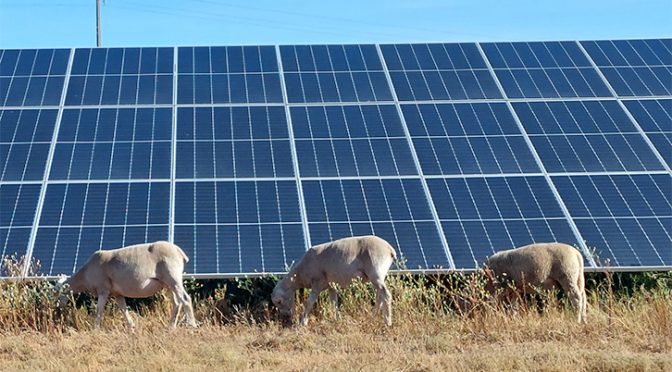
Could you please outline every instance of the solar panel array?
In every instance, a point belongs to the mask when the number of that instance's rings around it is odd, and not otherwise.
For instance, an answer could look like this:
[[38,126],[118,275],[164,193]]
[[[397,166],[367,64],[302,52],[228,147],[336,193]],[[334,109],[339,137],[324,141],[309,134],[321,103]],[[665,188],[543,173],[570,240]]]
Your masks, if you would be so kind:
[[191,258],[185,271],[198,277],[219,277],[283,272],[311,245],[351,235],[376,234],[393,243],[409,270],[474,269],[495,251],[536,242],[561,241],[574,245],[584,253],[588,269],[608,266],[620,270],[671,269],[672,256],[672,39],[621,41],[211,47],[0,50],[0,255],[21,254],[41,261],[40,273],[51,276],[75,271],[93,251],[161,239],[176,242]]

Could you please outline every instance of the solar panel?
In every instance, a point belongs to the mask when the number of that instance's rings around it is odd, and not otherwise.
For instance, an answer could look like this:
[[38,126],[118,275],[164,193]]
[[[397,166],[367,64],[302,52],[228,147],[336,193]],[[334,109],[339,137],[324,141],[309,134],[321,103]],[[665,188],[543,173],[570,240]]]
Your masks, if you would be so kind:
[[178,104],[247,103],[283,103],[277,64],[274,47],[268,46],[253,46],[233,47],[186,47],[178,48],[178,56],[177,79]]
[[280,46],[288,103],[315,102],[348,102],[391,101],[391,93],[383,71],[383,67],[374,45],[316,45],[312,46]]
[[672,268],[672,92],[672,43],[671,39],[598,41],[252,46],[0,50],[0,255],[24,254],[41,262],[40,274],[72,273],[95,250],[163,239],[178,243],[191,258],[185,270],[196,277],[223,277],[284,272],[309,246],[351,235],[376,234],[393,243],[407,270],[474,270],[494,251],[536,242],[563,241],[583,251],[587,269],[643,270]]
[[410,146],[404,133],[400,119],[394,105],[367,105],[365,106],[293,106],[290,110],[300,172],[302,177],[389,176],[418,174],[412,159]]
[[611,97],[609,90],[580,49],[578,44],[571,42],[519,42],[517,43],[483,43],[482,47],[506,93],[508,98],[546,98],[569,97]]
[[402,105],[402,110],[424,174],[429,175],[475,174],[534,173],[540,171],[530,151],[507,106],[503,103],[476,103],[472,104],[436,104]]
[[624,101],[625,105],[641,127],[646,135],[651,141],[669,167],[672,167],[672,100],[632,100]]
[[23,109],[19,110],[11,109],[2,109],[0,113],[0,181],[42,181],[57,115],[57,110],[49,109]]
[[664,170],[664,166],[658,159],[643,137],[617,102],[607,101],[521,102],[513,105],[543,162],[546,169],[550,172],[648,171]]
[[200,178],[243,178],[266,177],[294,177],[290,148],[290,144],[285,109],[278,106],[247,107],[186,107],[178,109],[176,141],[176,177],[181,179]]
[[553,177],[559,191],[585,239],[593,244],[598,257],[607,265],[620,266],[669,266],[672,262],[672,250],[669,245],[672,240],[672,179],[669,175],[658,174],[654,175],[611,175],[589,176],[563,176]]
[[581,42],[600,70],[619,96],[668,96],[672,94],[672,50],[672,39],[659,39],[657,40],[628,40],[606,41],[589,41]]
[[65,103],[70,105],[172,104],[172,90],[173,48],[99,48],[97,49],[77,49],[75,53]]

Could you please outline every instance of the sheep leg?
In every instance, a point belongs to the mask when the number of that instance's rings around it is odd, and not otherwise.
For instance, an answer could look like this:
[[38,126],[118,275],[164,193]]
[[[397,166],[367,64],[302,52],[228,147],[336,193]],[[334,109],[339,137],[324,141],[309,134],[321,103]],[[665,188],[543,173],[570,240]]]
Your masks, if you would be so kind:
[[382,310],[386,325],[391,327],[392,323],[391,295],[383,280],[376,280],[373,284],[376,289],[377,293],[376,300],[376,307],[378,310]]
[[340,308],[338,294],[336,288],[330,286],[329,291],[329,297],[332,303],[334,304],[336,313],[336,318],[340,320],[341,319],[340,312]]
[[117,304],[119,308],[122,312],[126,320],[128,325],[131,329],[135,328],[135,325],[131,316],[129,312],[128,308],[126,304],[125,297],[121,296],[117,296],[116,299]]
[[188,324],[193,327],[197,327],[197,325],[194,314],[191,298],[184,288],[180,286],[180,298],[184,307],[185,307],[186,311],[185,311]]
[[577,322],[583,322],[584,303],[584,299],[582,293],[576,285],[571,283],[566,284],[568,285],[563,286],[569,298],[573,308]]
[[171,293],[173,301],[173,304],[171,316],[171,327],[174,328],[176,327],[180,310],[181,310],[182,304],[178,294],[174,288],[172,290],[171,288]]
[[306,302],[305,306],[304,311],[301,318],[300,323],[302,326],[306,326],[308,322],[308,317],[319,297],[319,295],[321,291],[321,289],[317,289],[313,288]]
[[94,324],[95,328],[99,328],[100,326],[105,307],[106,304],[109,296],[109,293],[105,292],[98,293],[97,308],[95,322]]
[[165,286],[169,288],[172,294],[173,302],[173,310],[171,318],[171,323],[172,327],[176,327],[179,313],[183,306],[185,307],[185,312],[188,324],[193,327],[197,327],[194,315],[190,297],[184,288],[181,278],[181,273],[175,273],[167,276],[163,282]]

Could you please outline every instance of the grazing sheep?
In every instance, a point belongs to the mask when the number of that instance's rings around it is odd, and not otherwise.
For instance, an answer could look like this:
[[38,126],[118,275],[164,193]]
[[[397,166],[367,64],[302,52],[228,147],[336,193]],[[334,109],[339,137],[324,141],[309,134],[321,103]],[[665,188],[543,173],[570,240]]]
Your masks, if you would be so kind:
[[[568,296],[575,310],[577,321],[586,323],[586,296],[584,282],[584,266],[583,257],[580,252],[571,246],[560,243],[538,243],[517,248],[498,252],[486,260],[486,266],[491,270],[495,277],[501,280],[499,287],[508,281],[513,283],[514,288],[527,292],[535,286],[540,286],[545,289],[552,289],[559,285]],[[495,284],[491,279],[487,288],[492,294],[495,290]],[[512,294],[507,287],[505,291],[510,298]]]
[[376,308],[383,311],[385,321],[388,326],[392,324],[391,307],[391,295],[385,284],[385,277],[392,263],[396,258],[396,253],[393,247],[386,241],[376,236],[358,236],[345,238],[315,246],[308,250],[288,275],[277,283],[272,294],[272,301],[279,310],[280,314],[286,317],[292,317],[294,309],[294,292],[300,288],[310,288],[311,292],[305,306],[300,325],[306,325],[308,321],[308,316],[322,291],[329,288],[330,298],[338,308],[338,297],[335,288],[329,285],[334,283],[344,287],[348,286],[354,278],[359,277],[372,283],[377,292]]
[[92,255],[84,266],[69,278],[65,277],[60,280],[58,286],[68,285],[66,290],[61,294],[59,304],[63,307],[67,302],[66,292],[78,293],[86,291],[98,296],[95,326],[99,327],[108,297],[114,296],[130,327],[135,327],[126,306],[125,297],[136,298],[142,298],[151,296],[164,288],[169,288],[172,293],[173,305],[171,320],[172,327],[176,326],[178,315],[182,306],[186,307],[187,322],[192,326],[196,326],[190,297],[183,287],[182,276],[184,265],[188,260],[186,254],[176,245],[163,241],[151,243],[139,244],[113,250],[99,250]]

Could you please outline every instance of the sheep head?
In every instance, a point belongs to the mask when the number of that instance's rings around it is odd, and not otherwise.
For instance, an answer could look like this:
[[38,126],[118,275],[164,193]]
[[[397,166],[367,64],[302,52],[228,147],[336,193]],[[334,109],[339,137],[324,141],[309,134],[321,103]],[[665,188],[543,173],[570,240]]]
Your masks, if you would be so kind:
[[284,321],[291,320],[294,314],[294,288],[291,286],[294,280],[294,276],[290,276],[286,277],[278,282],[273,290],[271,298],[273,303],[276,307],[283,318],[285,318]]

